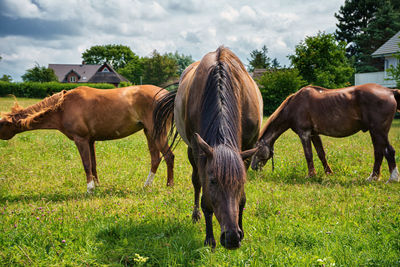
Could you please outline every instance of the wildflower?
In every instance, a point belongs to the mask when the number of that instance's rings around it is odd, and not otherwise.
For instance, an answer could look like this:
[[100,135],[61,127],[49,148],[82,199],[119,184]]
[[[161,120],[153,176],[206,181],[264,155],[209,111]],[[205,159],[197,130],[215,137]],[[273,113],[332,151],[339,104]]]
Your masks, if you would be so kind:
[[65,243],[66,243],[66,240],[63,240],[60,242]]

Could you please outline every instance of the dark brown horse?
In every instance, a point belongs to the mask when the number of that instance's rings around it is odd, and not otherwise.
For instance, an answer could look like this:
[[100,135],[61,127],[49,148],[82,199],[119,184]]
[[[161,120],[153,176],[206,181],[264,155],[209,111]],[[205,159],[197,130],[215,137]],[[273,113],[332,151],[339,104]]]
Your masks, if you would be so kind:
[[[46,98],[40,102],[25,109],[16,104],[10,113],[4,114],[0,121],[0,139],[7,140],[11,138],[16,134],[26,131],[40,129],[57,129],[75,142],[80,154],[87,177],[87,191],[91,192],[99,182],[96,169],[95,141],[117,139],[125,137],[143,129],[146,136],[151,157],[151,169],[145,185],[151,184],[160,162],[160,151],[164,156],[167,166],[168,177],[167,185],[173,185],[173,174],[174,156],[168,147],[166,134],[160,135],[158,139],[153,139],[153,127],[152,114],[156,99],[165,95],[167,91],[155,86],[143,85],[107,90],[96,89],[88,87],[81,87],[68,91],[63,91]],[[165,127],[170,127],[170,118]]]
[[219,47],[215,52],[207,53],[200,62],[196,62],[189,66],[182,75],[177,92],[172,92],[161,101],[155,111],[155,132],[158,127],[163,125],[164,118],[168,118],[173,111],[176,128],[182,138],[188,146],[188,155],[193,171],[192,176],[195,204],[192,217],[194,221],[200,220],[199,203],[200,192],[202,187],[201,207],[205,217],[206,227],[206,234],[205,245],[209,245],[214,248],[216,244],[214,237],[212,223],[213,212],[221,225],[221,234],[220,241],[223,246],[230,249],[238,248],[243,237],[242,216],[246,200],[244,186],[246,179],[246,167],[243,160],[251,156],[255,151],[254,146],[258,137],[262,120],[262,99],[258,88],[247,72],[240,60],[227,48]]
[[338,89],[327,89],[315,86],[306,86],[294,94],[290,95],[270,117],[263,129],[257,144],[258,149],[252,160],[252,168],[256,169],[266,164],[267,160],[273,156],[273,146],[278,137],[287,130],[291,129],[300,137],[303,147],[308,167],[308,176],[315,176],[311,143],[312,142],[327,174],[333,173],[326,160],[325,154],[319,134],[334,137],[344,137],[352,135],[361,130],[364,132],[369,131],[373,143],[375,160],[373,170],[368,180],[378,180],[380,176],[380,167],[384,155],[388,163],[390,174],[389,181],[399,181],[399,175],[395,160],[395,151],[388,141],[388,133],[395,113],[399,106],[400,95],[398,89],[391,89],[375,84],[362,85]]

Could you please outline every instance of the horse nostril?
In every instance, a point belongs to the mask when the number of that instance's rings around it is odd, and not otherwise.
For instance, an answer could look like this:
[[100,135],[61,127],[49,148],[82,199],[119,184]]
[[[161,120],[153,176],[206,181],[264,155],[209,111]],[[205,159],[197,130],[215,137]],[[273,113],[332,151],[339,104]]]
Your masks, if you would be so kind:
[[236,249],[240,247],[241,243],[240,244],[241,239],[241,235],[244,235],[239,233],[242,231],[238,230],[240,231],[227,231],[222,233],[220,239],[221,245],[228,249]]

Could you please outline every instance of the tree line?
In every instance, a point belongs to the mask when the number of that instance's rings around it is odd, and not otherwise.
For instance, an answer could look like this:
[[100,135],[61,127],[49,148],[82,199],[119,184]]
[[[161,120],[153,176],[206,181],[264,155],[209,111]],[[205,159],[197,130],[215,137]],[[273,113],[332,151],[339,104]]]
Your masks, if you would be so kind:
[[[321,31],[314,36],[308,36],[297,45],[293,54],[288,56],[290,63],[290,67],[282,66],[276,58],[271,59],[268,55],[268,48],[264,45],[260,50],[256,49],[249,53],[247,69],[252,72],[256,69],[267,70],[257,80],[264,98],[265,114],[270,114],[288,94],[295,92],[304,85],[311,84],[329,88],[337,88],[352,85],[354,80],[354,73],[364,72],[383,71],[383,58],[374,58],[370,55],[390,38],[400,30],[400,0],[347,0],[334,15],[338,21],[335,33],[329,34]],[[108,45],[95,45],[83,52],[82,59],[88,64],[101,64],[105,62],[110,63],[117,72],[125,77],[134,84],[148,84],[161,85],[168,81],[178,78],[186,67],[193,62],[192,57],[178,52],[161,54],[155,49],[149,56],[141,57],[134,53],[129,46],[110,44]],[[57,79],[52,71],[38,65],[27,71],[21,78],[25,81],[51,81]],[[400,80],[400,65],[389,72],[395,79]],[[8,75],[4,75],[0,80],[12,80]]]

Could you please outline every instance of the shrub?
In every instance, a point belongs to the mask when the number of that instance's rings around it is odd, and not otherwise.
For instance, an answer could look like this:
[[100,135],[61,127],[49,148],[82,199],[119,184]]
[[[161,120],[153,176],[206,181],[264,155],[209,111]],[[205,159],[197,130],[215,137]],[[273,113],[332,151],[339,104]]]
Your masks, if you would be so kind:
[[257,81],[260,87],[260,90],[262,94],[264,105],[264,115],[268,115],[272,114],[281,103],[287,96],[297,91],[302,87],[306,85],[306,83],[300,75],[298,69],[281,69],[279,70],[271,70],[264,73]]
[[112,84],[102,83],[90,84],[82,83],[84,84],[79,84],[52,82],[41,83],[39,82],[32,82],[12,83],[8,82],[0,81],[0,96],[13,95],[17,97],[43,98],[63,90],[70,90],[80,86],[87,86],[95,88],[104,89],[110,89],[115,88]]

